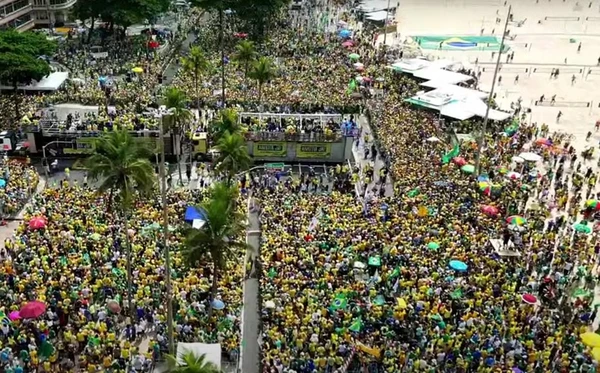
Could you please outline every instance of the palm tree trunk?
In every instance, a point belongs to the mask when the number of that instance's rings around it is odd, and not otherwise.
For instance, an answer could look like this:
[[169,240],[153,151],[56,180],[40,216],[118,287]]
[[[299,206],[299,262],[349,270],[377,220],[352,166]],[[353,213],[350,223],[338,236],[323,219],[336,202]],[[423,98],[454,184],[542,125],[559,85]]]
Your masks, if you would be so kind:
[[226,99],[225,88],[226,87],[225,80],[225,62],[224,29],[224,9],[222,9],[223,5],[219,11],[220,25],[220,38],[221,56],[222,72],[221,70],[222,86],[222,100],[223,108],[225,108]]
[[211,290],[210,303],[210,304],[208,316],[210,318],[212,315],[213,309],[212,304],[216,297],[218,288],[218,279],[219,273],[217,263],[213,263],[214,267]]
[[198,117],[200,121],[200,101],[199,82],[199,74],[196,74],[195,79],[195,85],[196,103],[196,107],[198,111]]
[[87,40],[87,44],[90,44],[94,28],[95,18],[96,17],[91,17],[91,27],[90,27],[88,36]]
[[123,211],[124,226],[125,234],[126,255],[127,285],[127,298],[129,314],[133,324],[135,313],[133,309],[132,296],[133,287],[132,280],[131,251],[131,244],[128,231],[128,221],[125,209]]
[[20,122],[21,117],[20,116],[19,103],[18,90],[18,86],[16,80],[13,84],[14,91],[14,95],[15,115],[15,121]]
[[259,82],[258,93],[259,106],[259,110],[262,110],[262,83]]

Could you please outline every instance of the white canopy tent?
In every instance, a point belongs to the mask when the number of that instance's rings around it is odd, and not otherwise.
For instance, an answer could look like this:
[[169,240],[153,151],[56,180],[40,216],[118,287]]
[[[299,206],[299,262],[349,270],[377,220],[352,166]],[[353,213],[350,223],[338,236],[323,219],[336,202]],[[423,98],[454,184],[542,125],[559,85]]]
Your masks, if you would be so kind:
[[388,20],[390,17],[388,12],[384,10],[380,10],[382,11],[377,11],[368,13],[364,16],[368,19],[374,21],[385,21],[387,16]]
[[[23,86],[18,86],[18,90],[31,91],[55,91],[59,89],[69,77],[69,72],[54,72],[43,78],[39,81],[29,85]],[[12,90],[13,87],[2,85],[0,89],[5,90]]]
[[182,356],[188,352],[191,352],[198,356],[205,354],[206,361],[214,364],[219,371],[221,368],[221,345],[217,343],[218,344],[191,343],[186,343],[179,342],[177,345],[177,363],[180,364],[182,363]]
[[433,81],[429,81],[421,83],[420,86],[437,89],[441,90],[445,92],[449,92],[459,96],[468,97],[470,96],[475,97],[482,99],[487,99],[488,93],[479,90],[471,89],[455,85],[449,84],[445,82],[441,81]]
[[449,84],[455,84],[469,81],[473,79],[473,77],[469,75],[458,73],[446,70],[439,68],[428,67],[423,69],[418,70],[413,73],[415,77],[427,80],[432,80],[442,82]]

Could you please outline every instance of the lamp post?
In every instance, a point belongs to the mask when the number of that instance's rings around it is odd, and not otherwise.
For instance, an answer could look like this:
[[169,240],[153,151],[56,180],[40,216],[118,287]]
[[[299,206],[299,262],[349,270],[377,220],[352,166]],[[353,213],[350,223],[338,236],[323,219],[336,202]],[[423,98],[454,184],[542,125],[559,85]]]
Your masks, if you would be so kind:
[[161,161],[159,169],[161,186],[161,194],[163,213],[163,234],[162,241],[165,258],[165,271],[166,295],[168,346],[169,354],[174,354],[173,320],[172,297],[171,274],[171,267],[170,254],[168,246],[168,227],[169,221],[168,217],[167,192],[165,161],[164,132],[164,123],[169,114],[168,112],[162,112],[156,115],[159,119],[159,140],[161,156]]
[[494,72],[492,84],[486,104],[487,104],[484,120],[481,133],[477,143],[477,150],[475,162],[475,170],[474,174],[479,176],[480,172],[481,153],[485,137],[485,135],[489,118],[490,106],[493,96],[500,64],[500,62],[505,42],[508,24],[511,12],[512,5],[510,5],[507,14],[502,37]]
[[[75,141],[68,141],[56,140],[50,142],[43,146],[42,147],[43,159],[47,166],[48,165],[48,161],[46,155],[46,147],[47,147],[54,144],[68,144],[72,145]],[[49,178],[48,168],[45,165],[44,168],[46,178],[46,182],[48,182]]]
[[387,28],[388,18],[389,14],[390,0],[388,0],[387,4],[385,21],[384,26],[384,38],[383,42],[385,48],[386,47],[387,35]]

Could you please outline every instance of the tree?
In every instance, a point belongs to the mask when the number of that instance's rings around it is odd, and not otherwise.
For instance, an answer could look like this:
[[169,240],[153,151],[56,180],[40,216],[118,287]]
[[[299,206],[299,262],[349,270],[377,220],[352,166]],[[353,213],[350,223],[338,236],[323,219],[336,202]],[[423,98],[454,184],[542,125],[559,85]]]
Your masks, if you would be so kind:
[[262,56],[257,62],[256,60],[253,66],[252,71],[250,73],[250,77],[256,80],[258,84],[258,96],[259,104],[263,103],[262,102],[262,89],[265,83],[266,83],[273,79],[276,75],[272,60],[270,58]]
[[130,25],[147,22],[151,24],[155,23],[157,17],[168,10],[170,4],[170,0],[107,0],[100,3],[102,6],[101,16],[104,21],[109,23],[111,27],[115,24],[123,27],[123,32]]
[[217,171],[225,175],[227,179],[227,183],[231,185],[232,178],[239,173],[248,169],[252,162],[247,150],[247,146],[241,134],[225,132],[221,138],[219,139],[216,147],[219,153],[219,155],[216,160],[216,167]]
[[177,153],[177,158],[179,178],[180,183],[182,183],[181,158],[181,146],[182,142],[183,126],[191,121],[193,117],[192,113],[187,107],[189,100],[185,92],[175,87],[170,87],[165,91],[164,100],[164,105],[171,111],[172,124],[172,128],[174,134],[176,146],[179,146],[179,150]]
[[114,191],[118,193],[124,235],[126,244],[127,266],[127,293],[129,310],[133,315],[132,296],[132,285],[131,246],[128,225],[128,211],[136,193],[147,197],[151,192],[155,184],[154,170],[149,160],[153,151],[132,137],[130,133],[125,131],[112,131],[97,139],[95,146],[95,152],[86,161],[89,178],[94,181],[102,180],[97,192],[110,192],[109,199],[109,210],[112,203]]
[[207,257],[213,264],[211,295],[210,299],[211,305],[209,314],[212,314],[212,302],[216,296],[218,288],[219,273],[226,268],[229,260],[240,255],[241,251],[245,252],[249,246],[241,238],[245,229],[242,223],[245,219],[244,215],[236,211],[233,201],[236,192],[234,187],[222,183],[218,183],[213,186],[210,198],[199,206],[207,221],[201,229],[190,229],[186,235],[185,243],[181,253],[189,267],[196,267]]
[[89,19],[91,24],[89,29],[86,43],[90,43],[93,34],[95,22],[99,17],[104,8],[105,4],[103,2],[99,2],[95,0],[78,0],[75,4],[71,10],[72,15],[76,18],[84,22]]
[[237,62],[242,65],[244,69],[244,78],[247,78],[249,68],[251,63],[253,63],[257,57],[257,54],[254,43],[251,41],[244,40],[236,45],[236,51],[234,57]]
[[176,357],[172,355],[167,355],[168,368],[167,373],[220,373],[220,370],[211,362],[206,361],[206,355],[204,354],[197,356],[192,351],[185,351],[185,353],[181,356],[182,364],[178,364]]
[[0,82],[14,88],[15,121],[20,119],[19,100],[17,89],[19,85],[27,85],[40,80],[45,76],[49,75],[51,71],[48,62],[40,56],[49,56],[53,54],[56,48],[56,44],[52,41],[47,40],[44,35],[31,32],[20,33],[13,30],[8,30],[4,31],[0,31]]
[[210,64],[203,52],[199,47],[195,46],[191,48],[189,56],[182,58],[182,65],[185,72],[191,74],[194,83],[194,87],[196,98],[196,106],[199,111],[200,109],[200,92],[199,87],[200,79],[202,74],[210,68]]
[[214,140],[217,141],[227,132],[231,134],[240,132],[241,128],[239,122],[238,112],[234,109],[228,108],[220,111],[218,119],[213,124],[211,128],[215,129],[214,130]]

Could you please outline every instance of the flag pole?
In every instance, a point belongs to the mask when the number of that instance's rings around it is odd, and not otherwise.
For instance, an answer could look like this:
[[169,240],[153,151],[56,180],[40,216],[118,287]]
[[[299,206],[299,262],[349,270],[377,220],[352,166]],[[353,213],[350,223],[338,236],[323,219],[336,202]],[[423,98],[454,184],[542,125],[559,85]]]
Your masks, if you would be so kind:
[[511,10],[512,6],[510,4],[507,15],[504,28],[500,46],[493,76],[493,79],[487,102],[486,101],[487,106],[481,132],[477,144],[477,150],[475,162],[475,175],[480,175],[480,171],[481,153],[486,133],[488,120],[489,120],[490,104],[493,98],[494,91],[498,73],[499,72],[500,62],[505,42],[507,31],[508,23],[510,18]]

